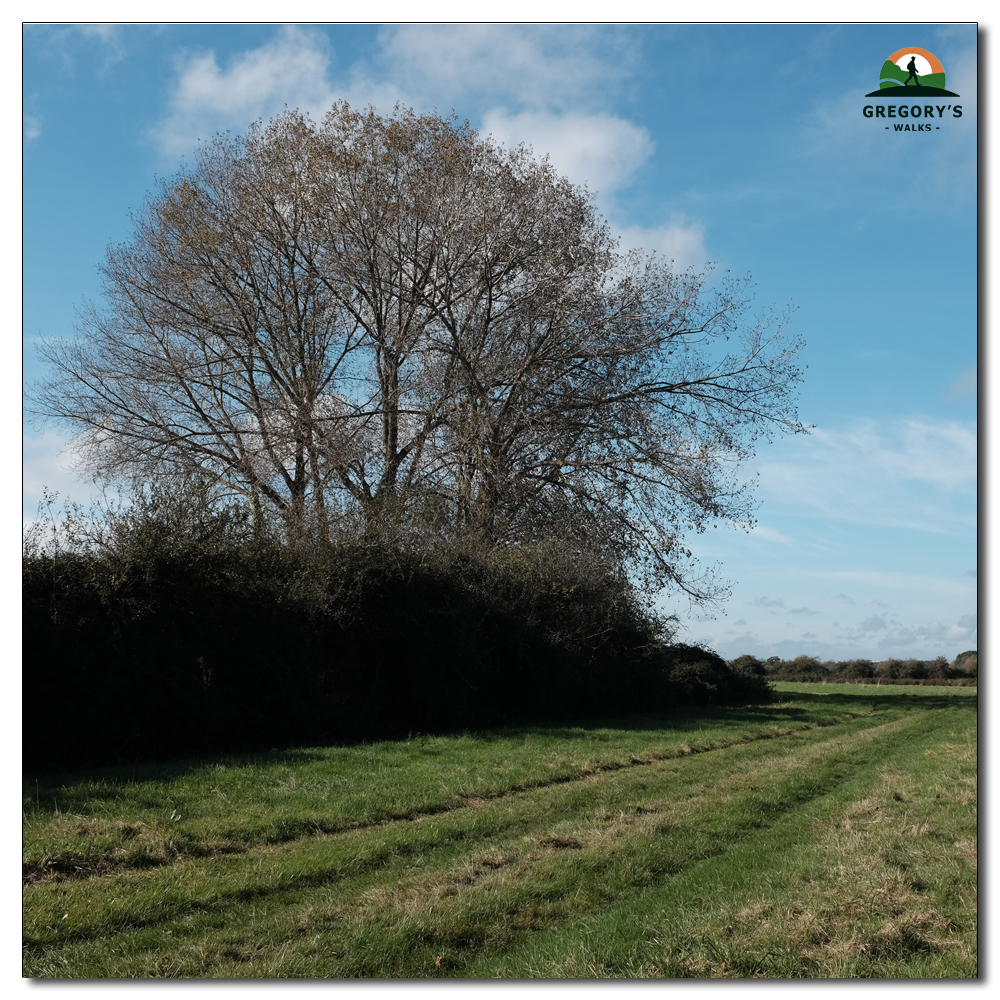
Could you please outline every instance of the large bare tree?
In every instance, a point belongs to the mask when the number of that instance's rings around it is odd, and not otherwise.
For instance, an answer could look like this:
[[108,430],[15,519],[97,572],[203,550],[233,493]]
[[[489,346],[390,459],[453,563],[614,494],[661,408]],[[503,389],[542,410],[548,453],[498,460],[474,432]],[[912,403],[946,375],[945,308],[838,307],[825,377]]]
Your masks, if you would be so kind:
[[348,530],[382,533],[412,530],[465,533],[491,545],[553,537],[602,549],[614,564],[646,569],[653,586],[671,581],[698,598],[710,594],[691,574],[683,537],[717,519],[750,520],[749,495],[734,476],[760,434],[801,430],[794,409],[798,344],[783,337],[783,322],[747,321],[748,287],[729,280],[710,288],[705,274],[679,273],[653,256],[621,254],[588,195],[523,148],[505,150],[453,120],[398,109],[388,118],[338,104],[318,126],[295,111],[252,127],[245,139],[219,138],[200,149],[193,169],[162,183],[136,219],[133,239],[107,251],[104,306],[88,310],[77,339],[44,347],[54,377],[36,393],[38,411],[78,429],[87,465],[97,474],[154,479],[195,476],[246,497],[260,530],[273,521],[292,542]]

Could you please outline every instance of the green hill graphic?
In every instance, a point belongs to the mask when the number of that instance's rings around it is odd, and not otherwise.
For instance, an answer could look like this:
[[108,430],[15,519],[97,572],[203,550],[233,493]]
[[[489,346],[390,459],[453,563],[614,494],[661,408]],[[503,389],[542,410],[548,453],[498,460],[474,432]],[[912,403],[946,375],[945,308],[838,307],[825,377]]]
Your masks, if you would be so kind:
[[[902,84],[909,78],[909,73],[887,59],[880,72],[880,89],[890,89]],[[945,74],[941,72],[918,76],[918,85],[925,88],[935,88],[943,90],[945,86]],[[914,88],[912,82],[909,89]]]

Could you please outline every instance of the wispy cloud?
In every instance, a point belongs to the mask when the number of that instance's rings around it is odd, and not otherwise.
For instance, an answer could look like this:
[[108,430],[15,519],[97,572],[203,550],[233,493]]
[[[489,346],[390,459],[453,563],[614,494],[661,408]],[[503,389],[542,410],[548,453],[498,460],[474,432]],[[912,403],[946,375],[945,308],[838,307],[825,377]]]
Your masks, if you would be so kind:
[[23,136],[25,143],[29,143],[38,138],[41,133],[41,122],[39,118],[33,115],[25,114],[23,117]]
[[120,24],[106,23],[74,25],[72,29],[79,33],[87,44],[99,49],[101,60],[100,72],[106,73],[118,63],[125,59],[129,52],[126,36],[126,26]]
[[872,616],[863,622],[859,623],[858,628],[864,632],[874,632],[888,628],[887,627],[884,617]]
[[[129,51],[126,38],[130,26],[110,23],[75,24],[36,23],[24,25],[26,32],[31,32],[37,39],[44,38],[44,52],[46,57],[60,67],[61,72],[73,77],[85,64],[95,68],[99,73],[104,74],[125,58]],[[159,30],[154,26],[142,25],[140,29],[146,32]]]
[[806,512],[818,512],[830,519],[872,525],[888,525],[934,532],[966,531],[975,524],[976,434],[973,424],[924,418],[912,418],[879,423],[870,419],[839,430],[816,429],[809,435],[786,440],[773,447],[783,458],[760,464],[760,491],[769,503]]
[[945,398],[965,398],[971,396],[976,396],[978,385],[978,375],[977,368],[973,367],[963,372],[954,382],[949,388]]
[[[804,588],[814,589],[821,586],[825,592],[845,588],[868,595],[875,594],[893,595],[898,600],[912,601],[917,595],[923,598],[934,594],[965,597],[972,592],[969,585],[932,572],[919,573],[894,570],[862,568],[837,570],[787,566],[782,568],[783,582],[797,590]],[[884,601],[869,599],[855,599],[855,603],[886,609],[890,606]]]
[[[968,645],[974,643],[978,635],[977,616],[973,613],[964,615],[950,624],[946,624],[936,619],[921,625],[908,625],[895,621],[880,620],[877,648],[888,656],[892,655],[907,654],[912,647],[938,644],[943,648],[952,648],[957,644]],[[867,622],[860,625],[862,631],[873,632],[874,628],[866,628]],[[849,632],[846,638],[853,638]]]
[[375,81],[391,79],[421,103],[449,101],[465,105],[474,102],[480,112],[492,107],[502,107],[514,114],[528,110],[566,112],[586,107],[606,110],[634,72],[638,48],[631,40],[630,30],[582,25],[408,25],[383,29],[379,36],[380,48],[369,65],[359,65],[352,70],[355,90],[366,76]]
[[764,525],[758,523],[752,530],[752,537],[761,539],[768,542],[772,542],[787,546],[793,544],[793,538],[790,536],[774,528]]
[[741,619],[722,631],[711,634],[692,624],[687,640],[707,643],[728,659],[748,652],[763,658],[773,655],[789,658],[804,654],[835,660],[864,657],[876,660],[894,656],[928,659],[942,654],[951,658],[964,649],[975,648],[978,635],[976,614],[958,615],[955,619],[936,618],[920,623],[907,622],[890,616],[875,616],[855,625],[817,622],[811,623],[814,630],[793,634],[790,624],[771,619],[752,621]]
[[74,30],[80,33],[83,37],[98,40],[106,44],[114,44],[120,39],[121,25],[113,23],[89,23],[91,24],[73,25]]

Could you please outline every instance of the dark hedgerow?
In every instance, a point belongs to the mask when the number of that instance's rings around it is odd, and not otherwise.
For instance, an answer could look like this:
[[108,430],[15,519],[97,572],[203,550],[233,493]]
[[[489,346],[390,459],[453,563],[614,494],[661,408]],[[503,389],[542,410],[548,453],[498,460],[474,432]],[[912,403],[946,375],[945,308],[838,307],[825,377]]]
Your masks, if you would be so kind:
[[34,551],[24,560],[24,757],[32,765],[150,757],[218,750],[326,743],[446,728],[663,710],[678,706],[769,700],[767,681],[734,670],[710,650],[672,644],[670,623],[650,615],[627,580],[586,553],[553,543],[481,551],[458,542],[419,547],[358,542],[299,549],[247,537],[238,518],[166,526],[153,517],[87,551]]
[[686,704],[709,705],[724,701],[757,702],[771,700],[771,687],[763,676],[750,671],[733,667],[711,650],[698,646],[673,644],[663,652],[665,689],[672,692]]
[[763,676],[767,674],[767,667],[766,663],[753,655],[746,654],[736,658],[730,662],[730,666],[735,670],[741,673],[759,676]]

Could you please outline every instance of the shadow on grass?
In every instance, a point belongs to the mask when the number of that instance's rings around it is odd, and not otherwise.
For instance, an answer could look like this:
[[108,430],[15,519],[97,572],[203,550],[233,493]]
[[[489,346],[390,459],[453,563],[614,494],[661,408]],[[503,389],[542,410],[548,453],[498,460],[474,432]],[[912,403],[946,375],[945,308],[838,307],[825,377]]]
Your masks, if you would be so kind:
[[736,707],[683,708],[670,713],[592,718],[549,723],[517,723],[485,729],[446,729],[404,735],[390,732],[372,740],[336,742],[320,747],[284,747],[265,750],[228,751],[161,761],[124,762],[78,770],[67,768],[25,774],[25,796],[30,799],[35,788],[60,786],[62,811],[72,812],[75,806],[63,796],[114,800],[121,785],[174,780],[219,767],[238,768],[303,765],[328,760],[332,749],[357,750],[393,744],[420,743],[430,738],[463,738],[484,744],[535,739],[580,739],[589,736],[599,742],[609,742],[617,736],[668,730],[684,735],[719,726],[829,724],[844,716],[870,715],[880,711],[937,710],[960,706],[978,708],[978,695],[965,688],[962,695],[928,693],[923,687],[917,695],[870,687],[860,693],[832,691],[826,686],[823,692],[778,692],[775,703]]

